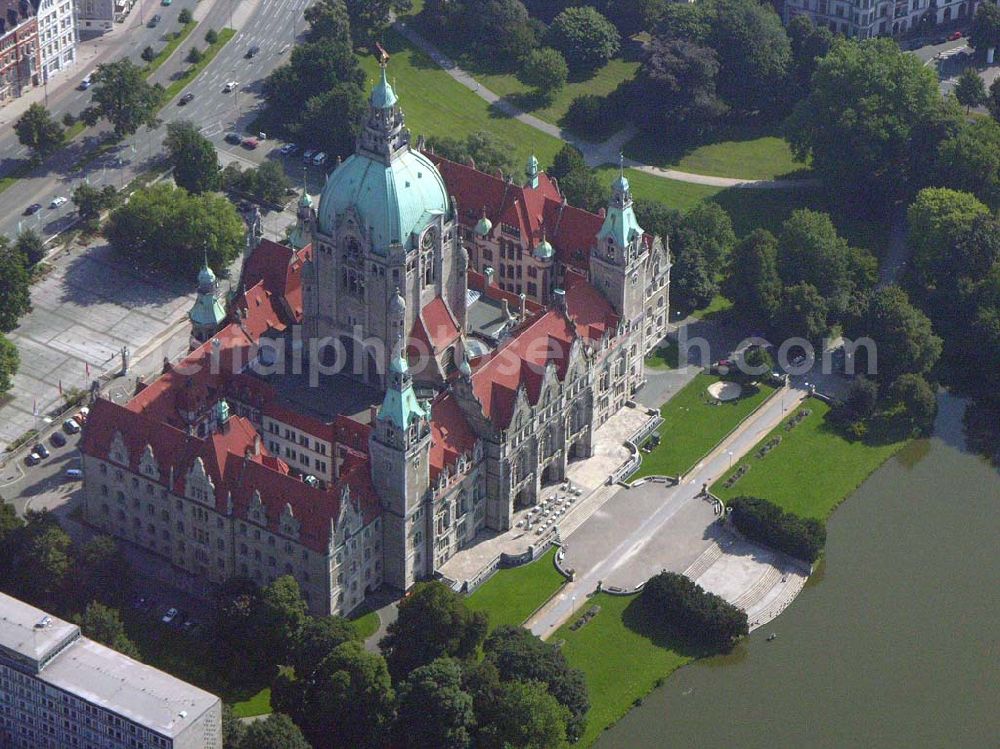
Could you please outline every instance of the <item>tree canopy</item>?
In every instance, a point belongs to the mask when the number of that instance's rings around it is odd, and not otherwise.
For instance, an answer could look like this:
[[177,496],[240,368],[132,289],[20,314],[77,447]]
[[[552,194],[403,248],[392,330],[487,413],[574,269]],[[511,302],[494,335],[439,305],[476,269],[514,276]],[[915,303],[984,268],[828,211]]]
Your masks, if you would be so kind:
[[644,115],[636,120],[648,129],[668,128],[686,136],[696,135],[712,124],[727,111],[728,107],[719,95],[716,82],[719,74],[720,66],[716,52],[708,46],[684,39],[656,36],[651,40],[649,53],[636,79],[638,95],[634,107]]
[[953,248],[958,237],[971,226],[975,217],[988,215],[989,209],[972,194],[945,188],[925,188],[919,192],[907,211],[908,229],[908,241],[911,247],[913,272],[916,281],[925,286],[934,286],[951,273],[950,265],[953,261]]
[[19,319],[31,309],[30,299],[29,276],[27,268],[27,260],[23,254],[12,247],[6,237],[0,235],[0,332],[8,332],[17,327]]
[[164,142],[173,170],[173,179],[176,184],[194,195],[218,189],[220,169],[217,152],[214,145],[200,133],[199,129],[191,121],[178,121],[167,124],[167,134]]
[[738,243],[733,250],[728,271],[722,285],[722,292],[745,317],[759,323],[768,323],[777,311],[781,301],[783,286],[778,271],[778,243],[774,235],[764,229],[757,229]]
[[533,87],[543,96],[550,96],[565,86],[568,75],[568,65],[560,52],[554,49],[546,47],[534,50],[527,56],[518,75],[521,82]]
[[437,749],[466,749],[470,744],[475,725],[475,717],[472,698],[462,687],[463,674],[460,662],[450,658],[440,658],[426,665],[414,669],[401,684],[398,693],[396,728],[397,746],[418,749],[433,747]]
[[1000,205],[1000,124],[995,120],[981,118],[967,124],[940,144],[936,159],[936,184],[971,193],[995,209]]
[[579,72],[592,70],[602,65],[618,53],[620,46],[620,36],[617,30],[607,19],[591,6],[574,6],[564,10],[553,19],[546,38],[550,45],[561,52],[572,71]]
[[98,119],[105,119],[113,126],[116,136],[123,137],[134,134],[142,125],[153,126],[157,121],[157,114],[165,93],[160,85],[151,85],[146,81],[145,70],[126,57],[113,62],[99,64],[91,76],[93,85],[91,89],[92,103],[80,116],[90,125],[96,124]]
[[974,67],[966,67],[960,75],[954,89],[954,94],[959,104],[966,107],[967,114],[972,107],[976,107],[986,103],[987,99],[987,94],[984,82]]
[[715,594],[707,592],[693,581],[681,574],[664,571],[650,578],[645,584],[639,598],[639,603],[650,621],[698,646],[717,652],[728,652],[740,639],[748,634],[748,624],[746,612],[734,606]]
[[[13,386],[13,379],[19,369],[20,361],[20,355],[16,346],[5,336],[0,333],[0,395],[6,393]],[[0,508],[7,506],[0,503]],[[0,541],[2,541],[2,536],[0,536]]]
[[984,2],[979,4],[968,36],[968,43],[978,52],[984,54],[990,48],[1000,47],[1000,8],[996,3]]
[[139,649],[127,635],[119,611],[95,601],[87,605],[83,615],[75,617],[76,623],[80,626],[84,635],[123,654],[133,658],[140,659]]
[[65,141],[65,132],[63,127],[53,119],[50,112],[42,105],[36,102],[31,104],[14,126],[19,142],[33,151],[36,156],[43,157],[53,152],[63,145]]

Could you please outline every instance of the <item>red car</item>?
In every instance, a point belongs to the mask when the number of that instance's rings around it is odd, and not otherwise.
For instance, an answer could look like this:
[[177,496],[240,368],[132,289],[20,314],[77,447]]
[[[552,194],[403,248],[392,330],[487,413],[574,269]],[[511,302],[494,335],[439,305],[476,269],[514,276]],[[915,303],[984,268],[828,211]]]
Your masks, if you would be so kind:
[[963,32],[959,31],[954,31],[948,38],[949,41],[955,41],[963,38]]
[[256,149],[258,147],[259,143],[258,139],[253,137],[249,137],[242,140],[242,147],[252,150]]

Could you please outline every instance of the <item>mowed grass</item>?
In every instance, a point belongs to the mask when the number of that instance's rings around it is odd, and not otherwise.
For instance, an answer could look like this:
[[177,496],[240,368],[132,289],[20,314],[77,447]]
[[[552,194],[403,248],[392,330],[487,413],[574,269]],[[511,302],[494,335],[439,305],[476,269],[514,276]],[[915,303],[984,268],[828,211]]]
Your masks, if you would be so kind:
[[[384,45],[391,56],[388,72],[405,114],[407,125],[414,135],[433,135],[463,138],[476,131],[490,131],[510,142],[516,149],[516,163],[523,164],[533,152],[543,165],[549,165],[562,145],[562,141],[496,112],[486,101],[453,79],[430,59],[397,33],[391,30],[386,33]],[[361,65],[371,82],[375,82],[379,66],[372,55],[364,55],[359,57]]]
[[575,98],[584,95],[606,96],[612,92],[622,83],[633,78],[639,66],[639,61],[629,61],[615,57],[584,80],[571,80],[548,100],[537,97],[534,90],[519,81],[515,73],[491,73],[474,69],[470,71],[484,87],[507,99],[515,106],[553,124],[559,124]]
[[[594,596],[564,625],[548,641],[554,643],[563,641],[562,650],[570,664],[584,673],[591,703],[586,730],[579,744],[582,748],[591,745],[607,727],[611,726],[629,711],[637,700],[645,696],[673,671],[692,660],[692,656],[658,634],[646,624],[635,596],[614,596],[603,593]],[[593,605],[600,606],[600,612],[575,632],[569,626]]]
[[725,134],[718,141],[687,146],[677,144],[675,139],[660,133],[639,135],[627,144],[624,149],[626,156],[650,164],[698,174],[746,179],[771,179],[793,176],[807,176],[805,165],[794,160],[790,147],[784,139],[775,135],[751,132],[743,133],[737,131]]
[[708,395],[707,388],[722,378],[701,372],[687,385],[661,407],[660,412],[664,420],[659,429],[660,443],[652,452],[642,453],[642,462],[633,479],[651,475],[677,476],[686,472],[771,394],[775,388],[762,383],[735,400],[727,402],[717,402]]
[[271,701],[271,687],[266,687],[246,700],[236,702],[232,704],[232,709],[235,716],[240,718],[244,718],[270,714],[272,712]]
[[370,611],[350,620],[361,639],[365,640],[375,634],[379,627],[380,623],[379,617],[375,611]]
[[644,363],[646,368],[659,369],[677,369],[679,362],[679,351],[677,342],[672,340],[668,340],[645,358]]
[[471,610],[484,611],[489,615],[490,629],[503,625],[521,625],[533,612],[553,595],[566,581],[555,568],[553,560],[557,549],[553,548],[533,562],[519,567],[501,570],[472,593],[465,602]]
[[[889,444],[875,445],[844,439],[825,419],[830,407],[824,402],[811,397],[796,412],[807,409],[812,413],[788,432],[784,427],[794,413],[762,439],[764,443],[773,436],[781,436],[782,442],[759,460],[752,451],[713,485],[712,491],[724,500],[745,494],[762,497],[799,516],[824,519],[877,468],[905,444],[905,440]],[[731,488],[724,488],[724,480],[744,463],[751,467]]]

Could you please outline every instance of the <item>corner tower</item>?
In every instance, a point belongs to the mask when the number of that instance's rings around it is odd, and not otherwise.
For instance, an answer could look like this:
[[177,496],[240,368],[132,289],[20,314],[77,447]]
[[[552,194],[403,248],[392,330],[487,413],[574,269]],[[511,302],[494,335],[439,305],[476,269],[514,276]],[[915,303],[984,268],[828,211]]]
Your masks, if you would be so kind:
[[373,485],[382,503],[385,582],[406,591],[416,580],[433,571],[432,557],[429,553],[429,536],[421,510],[430,485],[429,465],[431,432],[429,407],[417,399],[400,340],[391,358],[387,375],[387,386],[383,402],[377,413],[369,441],[370,461]]
[[458,321],[463,320],[466,281],[456,231],[455,210],[438,169],[423,154],[410,148],[410,136],[399,101],[384,65],[368,99],[368,111],[354,152],[327,178],[317,209],[311,266],[304,275],[306,332],[308,336],[340,338],[348,360],[341,363],[346,374],[380,388],[388,387],[388,365],[400,325],[392,314],[397,293],[404,299],[402,329],[407,336],[426,305],[440,296]]

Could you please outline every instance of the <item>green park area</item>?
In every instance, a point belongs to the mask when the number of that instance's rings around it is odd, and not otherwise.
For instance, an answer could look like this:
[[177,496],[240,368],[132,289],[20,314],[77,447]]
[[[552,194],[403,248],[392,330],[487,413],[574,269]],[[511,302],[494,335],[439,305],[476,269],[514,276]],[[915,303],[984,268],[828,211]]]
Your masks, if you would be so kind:
[[679,352],[677,343],[672,340],[667,340],[654,351],[647,355],[644,362],[646,368],[659,369],[676,369],[679,363],[678,360]]
[[745,387],[744,394],[732,401],[722,402],[716,400],[708,394],[707,388],[722,379],[715,375],[700,373],[687,385],[662,406],[660,412],[664,420],[659,429],[660,443],[650,452],[642,454],[642,462],[633,479],[651,475],[677,476],[687,471],[767,398],[775,389],[765,384]]
[[564,584],[565,579],[555,568],[553,561],[557,549],[553,548],[533,562],[518,567],[501,570],[473,592],[466,600],[468,608],[478,611],[485,611],[489,616],[491,627],[506,625],[520,625]]
[[[635,596],[618,596],[602,593],[591,597],[574,616],[548,640],[553,643],[562,643],[562,650],[570,665],[581,670],[585,676],[591,704],[585,733],[578,744],[583,747],[591,745],[605,729],[617,721],[673,671],[689,662],[693,656],[681,651],[646,621]],[[574,630],[572,625],[593,606],[599,607],[599,611],[582,626]]]
[[[711,491],[724,500],[743,495],[757,496],[768,500],[801,517],[824,519],[877,468],[905,444],[906,440],[885,444],[874,444],[846,439],[825,418],[831,407],[819,399],[811,398],[762,439],[761,445],[780,436],[781,442],[762,457],[758,457],[756,448],[714,484]],[[729,489],[724,486],[725,480],[745,464],[750,468]],[[804,410],[810,411],[808,416],[796,418]]]

